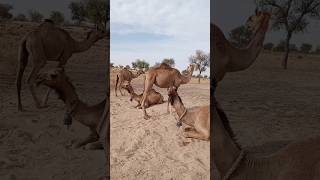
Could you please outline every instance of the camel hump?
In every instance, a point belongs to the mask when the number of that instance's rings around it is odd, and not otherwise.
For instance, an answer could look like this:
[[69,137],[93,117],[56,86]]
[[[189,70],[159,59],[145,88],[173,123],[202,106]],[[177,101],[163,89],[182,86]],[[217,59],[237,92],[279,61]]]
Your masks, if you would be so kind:
[[161,63],[159,67],[159,68],[164,69],[170,69],[172,67],[170,66],[169,65],[165,63]]

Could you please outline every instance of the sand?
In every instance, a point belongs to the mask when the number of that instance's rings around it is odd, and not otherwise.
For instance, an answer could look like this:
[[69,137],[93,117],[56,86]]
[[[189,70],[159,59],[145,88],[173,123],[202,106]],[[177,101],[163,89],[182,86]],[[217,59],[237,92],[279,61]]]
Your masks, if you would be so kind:
[[[178,129],[176,126],[176,121],[173,116],[167,113],[167,103],[157,105],[147,109],[148,114],[153,117],[148,120],[144,120],[142,110],[133,108],[137,102],[130,102],[130,98],[128,94],[121,96],[119,92],[116,98],[114,90],[116,71],[112,71],[111,78],[111,146],[110,150],[111,154],[111,179],[123,180],[126,179],[130,180],[135,179],[162,180],[201,180],[210,179],[209,173],[210,169],[210,141],[190,140],[181,136],[182,128]],[[210,100],[209,89],[209,81],[205,80],[200,85],[195,78],[189,84],[181,85],[179,89],[179,93],[185,106],[190,107],[205,105],[209,105]],[[137,93],[141,93],[143,90],[144,75],[132,81],[133,87]],[[167,99],[167,94],[166,89],[154,88],[158,91]]]
[[[105,158],[103,150],[92,151],[80,149],[74,149],[70,148],[71,143],[87,136],[89,132],[87,128],[75,121],[69,131],[63,124],[64,110],[64,105],[62,101],[57,99],[56,94],[52,93],[49,98],[48,108],[44,109],[36,109],[30,93],[26,85],[25,81],[30,71],[30,62],[26,71],[23,82],[22,99],[23,106],[26,112],[17,112],[17,100],[15,86],[15,73],[17,65],[17,55],[19,42],[24,35],[38,25],[32,23],[12,22],[0,25],[0,137],[0,180],[8,180],[91,180],[103,176],[105,172]],[[81,100],[90,104],[94,104],[99,102],[104,98],[106,73],[105,75],[107,49],[107,40],[101,40],[94,45],[91,49],[85,52],[74,55],[68,62],[66,66],[66,71],[77,91]],[[71,27],[67,27],[68,32],[72,32],[72,36],[81,39],[86,36],[86,28]],[[56,66],[56,62],[50,62],[46,69]],[[45,88],[42,88],[39,92],[43,95]]]
[[289,70],[283,70],[280,66],[282,54],[264,52],[259,57],[255,63],[246,71],[228,74],[218,88],[217,97],[228,116],[231,122],[231,125],[235,132],[239,143],[248,150],[257,153],[257,155],[265,154],[269,154],[276,151],[291,141],[297,140],[320,135],[320,95],[319,91],[320,87],[320,66],[319,55],[302,55],[293,53],[290,57],[288,66]]

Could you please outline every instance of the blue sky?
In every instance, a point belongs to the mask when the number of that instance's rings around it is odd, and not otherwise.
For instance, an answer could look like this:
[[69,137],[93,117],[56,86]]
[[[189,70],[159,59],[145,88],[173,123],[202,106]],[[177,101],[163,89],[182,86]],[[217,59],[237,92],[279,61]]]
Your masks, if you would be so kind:
[[156,62],[160,62],[165,58],[174,58],[176,63],[175,67],[181,70],[185,69],[189,63],[189,57],[199,49],[209,53],[209,44],[210,4],[210,0],[137,0],[133,1],[129,0],[112,0],[110,5],[111,9],[111,61],[117,65],[130,65],[136,59],[144,59],[152,66]]

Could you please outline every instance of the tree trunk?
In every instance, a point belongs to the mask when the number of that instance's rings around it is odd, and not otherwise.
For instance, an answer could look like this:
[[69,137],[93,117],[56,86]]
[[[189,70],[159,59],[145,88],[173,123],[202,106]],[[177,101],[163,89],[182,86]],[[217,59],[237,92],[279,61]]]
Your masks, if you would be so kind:
[[285,52],[284,57],[282,63],[282,67],[283,69],[287,69],[288,57],[289,57],[290,49],[290,42],[292,35],[292,33],[288,32],[286,39],[285,46]]
[[198,80],[198,84],[200,84],[201,75],[201,71],[200,70]]

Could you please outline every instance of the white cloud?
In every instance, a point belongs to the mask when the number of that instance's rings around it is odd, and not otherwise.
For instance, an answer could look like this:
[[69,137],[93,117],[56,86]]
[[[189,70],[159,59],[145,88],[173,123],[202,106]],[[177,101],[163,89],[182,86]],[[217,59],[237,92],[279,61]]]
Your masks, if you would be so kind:
[[[206,38],[209,33],[210,11],[209,4],[209,0],[111,0],[111,29],[112,33],[150,33],[159,34],[181,39],[190,38]],[[124,24],[127,28],[122,28]]]

